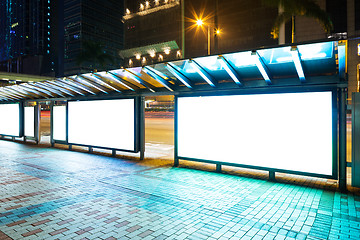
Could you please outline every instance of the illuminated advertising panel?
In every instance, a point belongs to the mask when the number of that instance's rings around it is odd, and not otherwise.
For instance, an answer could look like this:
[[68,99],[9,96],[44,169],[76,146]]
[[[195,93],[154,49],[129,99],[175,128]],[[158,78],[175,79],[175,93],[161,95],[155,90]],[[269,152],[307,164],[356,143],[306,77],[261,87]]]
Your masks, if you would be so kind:
[[53,118],[53,139],[55,140],[62,141],[66,141],[66,106],[54,106],[52,110]]
[[19,104],[0,104],[0,134],[12,136],[19,136],[20,134],[20,113]]
[[72,101],[68,102],[68,142],[74,144],[109,148],[133,151],[135,150],[135,99],[118,99],[116,100],[77,101]]
[[177,105],[178,117],[177,128],[178,140],[178,157],[211,161],[258,167],[325,175],[333,175],[333,155],[332,143],[333,139],[332,132],[333,127],[332,116],[332,92],[308,92],[306,93],[292,93],[268,94],[216,96],[194,97],[179,97]]
[[30,106],[28,107],[24,107],[24,120],[25,136],[30,137],[34,137],[35,135],[35,108],[34,106]]

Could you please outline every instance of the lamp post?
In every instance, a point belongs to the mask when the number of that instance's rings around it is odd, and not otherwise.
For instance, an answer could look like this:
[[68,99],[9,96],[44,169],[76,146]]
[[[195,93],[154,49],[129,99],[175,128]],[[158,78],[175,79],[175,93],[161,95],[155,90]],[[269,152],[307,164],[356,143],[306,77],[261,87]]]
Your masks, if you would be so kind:
[[[207,24],[207,46],[208,44],[207,49],[207,55],[210,55],[211,51],[211,41],[210,26],[211,25]],[[196,22],[197,26],[201,27],[202,25],[203,27],[204,23],[202,19],[198,19]],[[217,30],[216,33],[219,33],[219,30]]]

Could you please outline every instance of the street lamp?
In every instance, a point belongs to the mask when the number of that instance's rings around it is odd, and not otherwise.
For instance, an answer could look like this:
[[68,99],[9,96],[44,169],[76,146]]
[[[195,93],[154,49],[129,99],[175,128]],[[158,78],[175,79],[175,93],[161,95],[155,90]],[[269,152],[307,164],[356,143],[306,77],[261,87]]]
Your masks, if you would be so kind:
[[[211,28],[210,24],[206,24],[207,26],[207,41],[208,45],[207,50],[207,54],[210,55],[211,51]],[[202,19],[197,19],[196,22],[197,26],[200,27],[204,25],[205,25]],[[219,29],[215,29],[214,33],[217,35],[221,34]]]

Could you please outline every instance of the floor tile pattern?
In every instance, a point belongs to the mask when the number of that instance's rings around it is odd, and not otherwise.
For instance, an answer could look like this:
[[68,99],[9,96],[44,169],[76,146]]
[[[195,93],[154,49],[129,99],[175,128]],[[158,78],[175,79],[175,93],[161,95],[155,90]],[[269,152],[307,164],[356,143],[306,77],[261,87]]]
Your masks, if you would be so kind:
[[327,182],[319,179],[320,184],[290,184],[286,182],[270,182],[266,179],[245,177],[186,168],[173,168],[167,163],[130,161],[112,157],[36,146],[7,141],[0,141],[0,240],[11,239],[171,239],[352,239],[360,240],[360,198],[357,192],[341,193],[323,185]]

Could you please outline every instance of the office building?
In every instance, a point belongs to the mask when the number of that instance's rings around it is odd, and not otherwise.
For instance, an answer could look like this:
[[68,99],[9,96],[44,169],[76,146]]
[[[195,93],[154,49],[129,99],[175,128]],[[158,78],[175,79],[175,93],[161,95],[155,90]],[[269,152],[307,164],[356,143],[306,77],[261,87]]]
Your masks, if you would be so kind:
[[[64,8],[64,52],[64,75],[69,75],[93,71],[95,69],[99,70],[119,68],[121,64],[121,59],[118,54],[119,50],[123,48],[123,28],[122,17],[124,12],[123,1],[113,0],[108,0],[100,1],[90,0],[86,1],[82,0],[64,0],[63,10]],[[103,66],[95,62],[79,64],[76,57],[84,50],[84,42],[91,42],[100,44],[102,48],[101,51],[105,52],[113,57],[113,63],[108,62]]]
[[54,65],[52,51],[52,41],[53,37],[52,22],[52,15],[51,0],[22,0],[18,1],[8,0],[2,0],[0,3],[0,14],[1,18],[0,25],[0,71],[31,74],[42,75],[54,75]]

